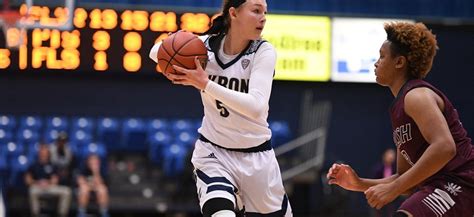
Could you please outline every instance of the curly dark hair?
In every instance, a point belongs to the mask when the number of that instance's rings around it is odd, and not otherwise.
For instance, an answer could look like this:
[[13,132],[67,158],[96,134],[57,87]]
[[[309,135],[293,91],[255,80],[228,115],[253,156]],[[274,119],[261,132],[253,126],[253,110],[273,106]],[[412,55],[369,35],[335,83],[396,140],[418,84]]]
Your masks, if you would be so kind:
[[391,42],[390,48],[393,55],[403,56],[407,57],[409,76],[420,79],[426,77],[432,66],[434,57],[438,48],[437,43],[436,36],[422,23],[395,22],[385,23],[384,28],[387,34],[387,40]]

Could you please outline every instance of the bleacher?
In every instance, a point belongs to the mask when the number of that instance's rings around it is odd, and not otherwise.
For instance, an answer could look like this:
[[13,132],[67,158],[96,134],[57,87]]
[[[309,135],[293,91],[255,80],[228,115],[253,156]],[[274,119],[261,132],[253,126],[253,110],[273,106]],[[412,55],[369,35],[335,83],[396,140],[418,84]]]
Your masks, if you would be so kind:
[[[101,157],[109,182],[111,201],[110,210],[128,208],[132,210],[139,207],[144,210],[155,209],[158,203],[169,204],[171,199],[180,201],[184,198],[195,199],[194,186],[192,180],[188,180],[187,189],[178,190],[178,185],[192,175],[190,159],[194,143],[198,136],[197,129],[201,126],[201,121],[196,119],[146,118],[130,117],[126,118],[108,117],[58,116],[54,115],[44,116],[24,115],[0,115],[0,172],[8,197],[12,197],[9,204],[12,208],[13,212],[17,211],[21,203],[27,203],[26,187],[24,183],[23,176],[28,167],[35,161],[39,143],[52,144],[61,132],[66,132],[69,136],[68,143],[74,155],[75,169],[80,168],[86,157],[92,153],[97,154]],[[273,133],[273,145],[278,146],[286,142],[293,136],[287,122],[277,120],[269,122]],[[168,211],[174,207],[180,206],[179,211],[188,206],[195,208],[197,203],[183,201],[183,203],[174,203],[163,211]],[[148,202],[130,203],[129,198],[134,196],[141,199],[146,198]],[[182,191],[188,192],[189,196],[182,195]],[[74,209],[75,199],[71,209]],[[71,187],[75,187],[74,181]]]
[[[38,143],[42,142],[50,144],[55,140],[60,132],[67,132],[69,136],[69,144],[76,159],[82,159],[91,153],[95,153],[105,159],[108,152],[117,153],[124,152],[147,153],[147,157],[153,165],[159,165],[163,162],[178,160],[177,169],[182,168],[182,158],[191,150],[198,135],[197,130],[201,124],[201,120],[184,119],[148,118],[80,117],[48,116],[49,117],[2,115],[0,119],[0,150],[1,156],[6,156],[5,161],[0,164],[0,168],[7,168],[18,164],[26,167],[33,161],[36,154]],[[277,146],[289,140],[291,136],[290,128],[285,121],[271,121],[270,126],[273,132],[273,144]],[[163,168],[173,173],[172,168]]]

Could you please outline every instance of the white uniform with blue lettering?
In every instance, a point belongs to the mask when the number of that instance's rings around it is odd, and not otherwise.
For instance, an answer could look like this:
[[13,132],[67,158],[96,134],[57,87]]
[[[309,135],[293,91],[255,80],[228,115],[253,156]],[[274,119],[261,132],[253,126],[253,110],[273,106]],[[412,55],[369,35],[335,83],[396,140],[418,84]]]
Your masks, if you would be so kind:
[[[210,80],[201,95],[204,108],[204,116],[202,124],[198,131],[202,136],[196,143],[192,159],[197,179],[197,187],[201,208],[207,200],[214,198],[226,198],[233,202],[237,208],[244,205],[246,216],[259,216],[259,214],[273,214],[277,216],[292,216],[291,208],[285,193],[278,164],[273,150],[248,152],[249,148],[260,147],[271,138],[271,131],[268,126],[267,120],[269,107],[268,105],[271,92],[276,60],[276,53],[274,47],[269,43],[263,40],[253,41],[240,55],[225,55],[222,48],[225,37],[200,36],[208,48],[208,61],[206,69]],[[160,44],[156,44],[150,53],[150,57],[157,62],[156,54]],[[236,198],[240,199],[238,203]]]

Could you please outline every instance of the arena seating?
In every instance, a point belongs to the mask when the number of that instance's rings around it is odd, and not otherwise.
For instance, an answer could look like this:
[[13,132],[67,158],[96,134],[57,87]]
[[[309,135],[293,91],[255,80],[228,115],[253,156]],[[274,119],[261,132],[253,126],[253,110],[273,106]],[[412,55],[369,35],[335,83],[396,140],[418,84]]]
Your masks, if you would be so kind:
[[[6,171],[9,176],[7,184],[15,184],[22,183],[22,175],[31,163],[35,161],[39,142],[50,144],[58,137],[59,132],[67,132],[70,146],[80,168],[82,162],[90,153],[98,154],[105,162],[109,154],[122,153],[136,153],[141,154],[146,153],[147,159],[151,166],[160,168],[166,176],[176,176],[182,172],[198,136],[197,130],[201,124],[201,120],[189,118],[168,118],[106,117],[68,116],[49,115],[45,116],[31,115],[8,115],[0,115],[0,171]],[[293,136],[287,121],[270,121],[270,127],[273,133],[272,145],[277,146],[288,141]]]

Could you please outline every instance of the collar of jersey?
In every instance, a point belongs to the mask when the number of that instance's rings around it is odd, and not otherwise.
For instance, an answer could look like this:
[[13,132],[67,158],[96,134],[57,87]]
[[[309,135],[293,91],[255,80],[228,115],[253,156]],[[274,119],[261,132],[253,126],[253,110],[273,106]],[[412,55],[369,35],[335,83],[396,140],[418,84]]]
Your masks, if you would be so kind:
[[212,52],[215,53],[215,58],[219,66],[223,69],[225,69],[229,67],[239,60],[247,51],[250,47],[253,42],[254,41],[250,41],[246,48],[242,51],[239,55],[229,62],[225,64],[219,59],[219,55],[218,54],[220,45],[222,41],[225,37],[225,34],[218,34],[220,35],[210,36],[209,41],[209,45],[211,49]]

